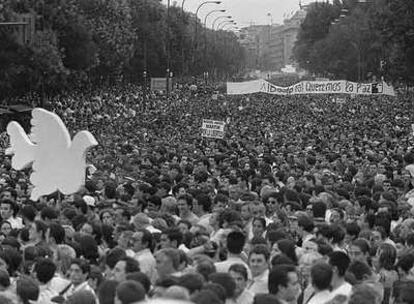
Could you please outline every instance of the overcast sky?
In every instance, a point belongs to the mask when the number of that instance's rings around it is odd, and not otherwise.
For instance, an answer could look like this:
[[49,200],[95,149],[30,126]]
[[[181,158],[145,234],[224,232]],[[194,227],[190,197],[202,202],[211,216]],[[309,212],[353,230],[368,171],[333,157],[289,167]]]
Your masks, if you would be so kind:
[[[222,4],[218,5],[214,4],[207,4],[202,7],[199,12],[199,18],[203,20],[205,15],[212,10],[217,9],[226,9],[226,13],[214,13],[209,16],[207,24],[210,28],[214,19],[221,14],[231,15],[240,27],[247,26],[251,24],[269,24],[272,18],[274,23],[282,23],[285,14],[289,15],[299,9],[299,0],[222,0]],[[184,8],[188,11],[195,12],[198,6],[206,0],[185,0]],[[171,6],[175,1],[179,7],[181,6],[182,0],[171,0]],[[312,2],[311,0],[302,0],[302,4],[306,4]],[[165,4],[168,0],[163,0]],[[267,15],[270,13],[271,17]]]

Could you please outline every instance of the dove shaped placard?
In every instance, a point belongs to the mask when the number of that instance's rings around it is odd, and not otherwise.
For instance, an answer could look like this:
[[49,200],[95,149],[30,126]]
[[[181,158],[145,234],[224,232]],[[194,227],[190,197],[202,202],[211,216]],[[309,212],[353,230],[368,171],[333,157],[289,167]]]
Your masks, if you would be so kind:
[[17,170],[21,170],[31,165],[33,170],[31,175],[30,180],[34,187],[31,194],[31,199],[35,201],[41,196],[50,194],[58,190],[64,194],[68,195],[77,192],[85,182],[86,158],[86,153],[89,148],[98,144],[93,135],[87,131],[81,131],[76,134],[72,141],[66,127],[58,115],[41,108],[36,108],[32,110],[31,129],[31,134],[28,136],[20,124],[14,121],[10,122],[7,127],[7,132],[10,138],[10,148],[5,152],[12,155],[12,167]]

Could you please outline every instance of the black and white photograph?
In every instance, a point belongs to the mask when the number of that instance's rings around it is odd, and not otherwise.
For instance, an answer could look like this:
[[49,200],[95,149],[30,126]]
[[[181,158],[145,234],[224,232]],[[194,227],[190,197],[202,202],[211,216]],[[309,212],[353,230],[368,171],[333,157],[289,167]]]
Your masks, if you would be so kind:
[[414,0],[0,0],[0,304],[414,304]]

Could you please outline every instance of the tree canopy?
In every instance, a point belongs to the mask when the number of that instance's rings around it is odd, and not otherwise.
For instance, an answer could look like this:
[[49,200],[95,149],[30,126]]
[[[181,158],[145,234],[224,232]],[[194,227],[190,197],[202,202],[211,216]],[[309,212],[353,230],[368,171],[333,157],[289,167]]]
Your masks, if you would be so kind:
[[327,2],[311,4],[307,15],[302,25],[295,45],[294,52],[295,57],[301,67],[317,75],[333,78],[345,78],[349,80],[366,80],[373,76],[379,78],[383,76],[386,80],[394,81],[401,80],[411,83],[414,79],[414,3],[410,1],[398,0],[394,1],[382,0],[359,1],[354,0],[335,1],[331,4]]
[[[204,30],[199,20],[187,12],[182,12],[181,7],[171,5],[168,19],[166,6],[155,0],[2,0],[3,8],[0,12],[0,22],[19,21],[22,14],[31,14],[35,19],[34,43],[28,44],[19,42],[19,32],[16,27],[0,27],[0,65],[0,91],[3,96],[23,93],[28,91],[55,90],[93,83],[121,81],[142,81],[144,70],[151,77],[166,77],[168,50],[170,50],[170,69],[176,76],[185,77],[201,75],[205,72],[217,76],[231,75],[242,69],[244,62],[244,52],[233,33],[221,31]],[[198,36],[194,36],[196,26],[198,26]]]

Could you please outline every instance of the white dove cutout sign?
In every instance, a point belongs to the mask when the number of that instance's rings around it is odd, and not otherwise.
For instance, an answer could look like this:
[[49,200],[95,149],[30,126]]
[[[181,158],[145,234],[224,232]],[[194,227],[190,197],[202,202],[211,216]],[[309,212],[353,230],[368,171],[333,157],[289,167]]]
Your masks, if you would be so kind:
[[72,141],[65,125],[58,115],[41,108],[36,108],[32,110],[31,129],[31,134],[28,136],[20,124],[14,121],[10,122],[7,127],[7,132],[10,138],[10,147],[6,151],[7,154],[12,154],[12,167],[16,170],[21,170],[32,166],[32,173],[30,177],[30,181],[34,187],[31,193],[31,200],[36,201],[42,196],[50,194],[58,190],[64,194],[69,195],[78,191],[85,184],[86,157],[86,153],[88,149],[98,144],[93,135],[88,131],[81,131],[76,134]]

